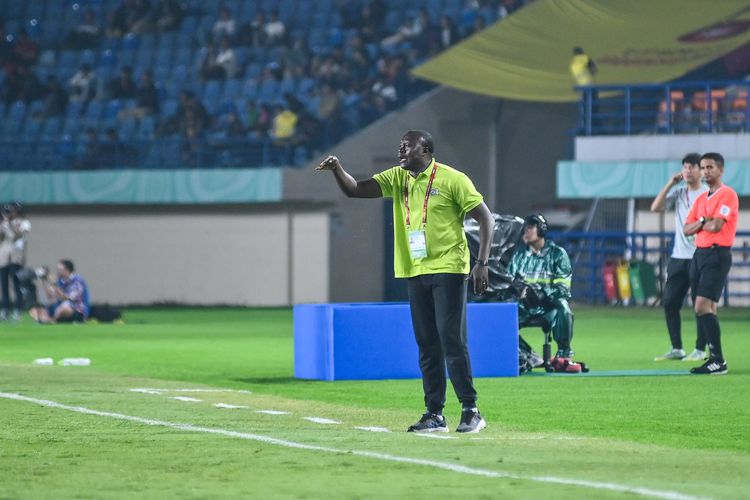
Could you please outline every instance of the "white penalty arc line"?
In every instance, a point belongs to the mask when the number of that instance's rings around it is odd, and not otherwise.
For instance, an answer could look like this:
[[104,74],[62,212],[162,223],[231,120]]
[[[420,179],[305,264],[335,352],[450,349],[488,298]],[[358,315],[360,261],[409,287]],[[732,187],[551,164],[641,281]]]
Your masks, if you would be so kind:
[[138,423],[151,426],[164,427],[189,432],[195,432],[218,435],[252,441],[289,448],[340,454],[346,454],[399,463],[425,466],[463,474],[493,478],[503,478],[583,487],[587,488],[635,494],[648,497],[670,500],[704,500],[705,497],[697,497],[676,492],[617,484],[549,476],[526,476],[491,470],[471,467],[445,462],[413,458],[361,450],[346,450],[316,445],[312,445],[249,433],[177,423],[128,415],[119,413],[102,411],[24,396],[19,394],[0,392],[0,398],[25,402],[87,415],[91,415]]

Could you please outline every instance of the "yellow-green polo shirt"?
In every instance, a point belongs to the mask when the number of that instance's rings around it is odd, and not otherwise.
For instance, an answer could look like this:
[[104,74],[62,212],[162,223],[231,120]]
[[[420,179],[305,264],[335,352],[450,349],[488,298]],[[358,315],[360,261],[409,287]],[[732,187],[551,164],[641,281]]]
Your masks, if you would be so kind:
[[[380,186],[383,196],[393,198],[394,240],[394,270],[396,278],[406,278],[426,274],[447,273],[468,274],[470,270],[470,257],[463,225],[465,214],[479,205],[484,200],[469,178],[463,173],[447,165],[439,163],[433,183],[427,211],[427,224],[425,230],[427,257],[412,260],[408,240],[409,231],[421,229],[424,201],[427,187],[435,159],[432,164],[415,178],[399,165],[373,176]],[[406,213],[404,207],[404,189],[407,176],[409,176],[409,200],[411,228],[406,228]]]

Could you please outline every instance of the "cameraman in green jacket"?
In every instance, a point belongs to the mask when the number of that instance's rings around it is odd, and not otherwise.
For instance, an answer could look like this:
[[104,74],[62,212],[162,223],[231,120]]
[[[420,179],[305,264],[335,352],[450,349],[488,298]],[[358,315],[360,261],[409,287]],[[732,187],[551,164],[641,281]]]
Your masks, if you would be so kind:
[[569,305],[572,270],[570,260],[565,250],[545,238],[547,230],[547,221],[542,214],[531,214],[524,219],[522,239],[525,245],[518,248],[507,269],[510,276],[522,281],[518,305],[519,328],[533,325],[532,320],[544,319],[551,329],[553,338],[558,346],[556,357],[558,361],[570,361],[574,353],[571,347],[573,331],[573,314]]

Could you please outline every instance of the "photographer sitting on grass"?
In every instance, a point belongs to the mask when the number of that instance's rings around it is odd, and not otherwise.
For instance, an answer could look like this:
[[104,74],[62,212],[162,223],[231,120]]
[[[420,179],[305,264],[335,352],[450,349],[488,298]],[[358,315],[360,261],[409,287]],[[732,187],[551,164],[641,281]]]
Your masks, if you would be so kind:
[[33,319],[40,323],[45,324],[80,322],[87,321],[89,314],[89,295],[86,283],[79,275],[74,273],[75,268],[72,261],[64,259],[57,264],[58,278],[55,282],[51,281],[47,269],[40,269],[37,274],[43,286],[42,287],[49,301],[53,304],[48,307],[37,306],[31,309],[30,314]]

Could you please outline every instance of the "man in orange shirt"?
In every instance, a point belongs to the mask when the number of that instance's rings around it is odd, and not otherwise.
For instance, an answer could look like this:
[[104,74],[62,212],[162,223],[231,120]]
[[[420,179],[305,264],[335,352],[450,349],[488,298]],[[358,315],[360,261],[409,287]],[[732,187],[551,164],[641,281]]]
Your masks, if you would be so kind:
[[710,190],[702,194],[695,201],[686,219],[684,234],[689,237],[695,235],[696,250],[692,262],[691,290],[699,327],[706,335],[711,356],[702,366],[691,369],[692,374],[726,374],[728,370],[721,346],[720,327],[717,315],[717,308],[732,261],[731,250],[735,238],[738,219],[738,196],[734,190],[721,182],[724,171],[724,157],[718,153],[706,153],[701,157],[700,164],[704,180]]

